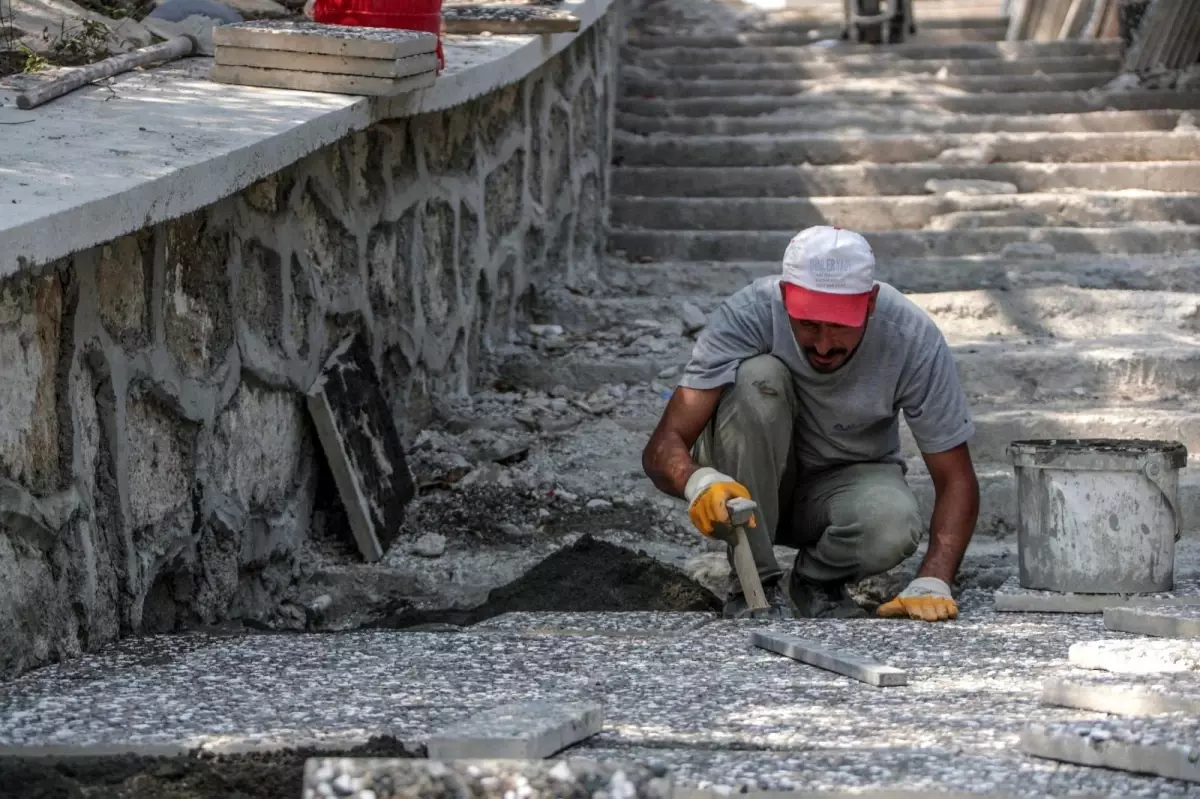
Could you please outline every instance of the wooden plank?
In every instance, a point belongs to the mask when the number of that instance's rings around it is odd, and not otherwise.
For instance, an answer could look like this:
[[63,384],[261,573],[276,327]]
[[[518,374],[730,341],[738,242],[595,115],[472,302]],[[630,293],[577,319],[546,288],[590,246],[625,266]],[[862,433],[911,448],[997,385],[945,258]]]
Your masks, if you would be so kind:
[[349,520],[351,529],[363,557],[369,561],[379,560],[399,535],[407,504],[415,494],[415,486],[387,403],[382,394],[369,353],[361,336],[355,335],[346,338],[328,358],[320,376],[307,393],[307,404]]
[[877,687],[903,686],[907,684],[907,675],[904,670],[881,664],[847,653],[833,651],[808,640],[781,633],[766,631],[753,631],[750,637],[753,645],[810,665],[843,675]]
[[414,76],[436,70],[438,65],[436,54],[430,53],[395,59],[360,58],[309,53],[292,53],[284,51],[224,46],[216,48],[215,61],[218,66],[240,66],[266,69],[394,79]]
[[574,32],[580,29],[581,23],[578,17],[569,12],[540,7],[503,4],[482,5],[444,5],[442,11],[443,33],[450,34],[471,35],[485,33],[509,35]]
[[395,59],[435,52],[438,37],[431,33],[403,30],[318,24],[310,21],[286,21],[272,20],[216,26],[213,32],[213,46],[225,46],[377,59]]
[[432,71],[420,75],[396,79],[349,75],[341,75],[287,70],[261,69],[252,67],[215,65],[210,74],[211,80],[219,83],[303,91],[369,96],[394,96],[431,86],[436,82],[436,74]]

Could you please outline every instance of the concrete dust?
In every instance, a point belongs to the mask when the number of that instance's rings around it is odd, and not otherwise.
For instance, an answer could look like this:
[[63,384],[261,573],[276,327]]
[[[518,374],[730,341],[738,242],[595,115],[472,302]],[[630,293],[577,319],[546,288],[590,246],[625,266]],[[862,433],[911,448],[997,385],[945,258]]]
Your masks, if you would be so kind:
[[365,745],[341,752],[304,749],[241,755],[204,755],[169,757],[134,756],[56,759],[46,758],[0,758],[0,799],[224,799],[294,799],[302,793],[304,764],[307,758],[325,756],[372,757],[421,757],[425,753],[411,751],[393,738],[378,738]]

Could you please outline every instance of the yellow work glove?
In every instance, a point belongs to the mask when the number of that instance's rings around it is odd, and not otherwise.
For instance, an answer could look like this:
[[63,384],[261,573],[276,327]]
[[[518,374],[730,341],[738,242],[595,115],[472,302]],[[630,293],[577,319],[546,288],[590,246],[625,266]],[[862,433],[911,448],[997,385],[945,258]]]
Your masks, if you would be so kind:
[[[728,523],[729,516],[726,504],[728,500],[735,498],[751,499],[748,489],[730,477],[707,466],[697,470],[686,483],[684,494],[689,503],[689,517],[697,529],[705,536],[713,536],[716,523]],[[749,523],[750,527],[756,527],[756,518],[752,517]]]
[[924,577],[913,580],[904,591],[892,600],[880,606],[877,611],[877,616],[891,618],[906,616],[913,619],[932,621],[954,620],[957,616],[957,607],[948,585],[937,577]]

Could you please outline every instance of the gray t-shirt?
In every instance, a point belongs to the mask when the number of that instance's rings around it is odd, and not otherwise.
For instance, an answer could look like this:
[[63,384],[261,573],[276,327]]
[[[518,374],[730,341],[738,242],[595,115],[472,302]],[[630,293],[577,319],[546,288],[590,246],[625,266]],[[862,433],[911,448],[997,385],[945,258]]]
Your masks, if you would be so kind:
[[937,326],[926,313],[893,287],[883,282],[864,337],[853,357],[833,374],[814,371],[797,344],[781,296],[779,276],[760,278],[724,301],[698,338],[679,385],[699,389],[714,389],[734,382],[740,362],[763,353],[779,358],[792,371],[799,407],[793,439],[798,466],[807,472],[856,462],[904,462],[901,455],[898,414],[901,409],[922,453],[944,452],[969,440],[975,431],[950,349]]

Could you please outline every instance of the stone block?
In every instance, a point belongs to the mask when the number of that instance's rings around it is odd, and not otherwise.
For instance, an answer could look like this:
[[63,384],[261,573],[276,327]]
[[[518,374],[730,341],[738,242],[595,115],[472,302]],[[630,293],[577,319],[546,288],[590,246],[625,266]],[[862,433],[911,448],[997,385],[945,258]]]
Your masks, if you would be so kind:
[[230,252],[230,236],[228,230],[211,226],[205,212],[201,211],[167,223],[159,229],[165,262],[164,281],[164,322],[167,347],[186,376],[193,378],[204,378],[221,362],[233,341],[233,329],[227,269]]
[[1079,668],[1100,670],[1123,674],[1144,674],[1191,671],[1200,671],[1200,641],[1189,639],[1138,638],[1134,639],[1121,638],[1078,642],[1071,645],[1068,651],[1068,659],[1071,664]]
[[333,302],[351,290],[355,280],[360,277],[358,246],[356,238],[338,214],[334,202],[324,197],[318,190],[314,181],[309,181],[296,209],[300,228],[303,232],[304,250],[328,301]]
[[485,212],[487,220],[489,247],[494,252],[501,239],[513,232],[521,219],[524,206],[524,196],[525,152],[519,148],[503,163],[494,169],[485,179]]
[[1021,732],[1020,745],[1022,751],[1033,756],[1069,763],[1155,775],[1165,778],[1200,783],[1200,719],[1182,713],[1158,716],[1125,718],[1094,722],[1075,722],[1052,724],[1030,724]]
[[496,759],[533,759],[546,758],[599,732],[603,723],[603,709],[598,703],[558,703],[550,701],[533,701],[489,708],[461,723],[444,729],[430,737],[427,742],[428,757],[434,760]]
[[1108,608],[1104,610],[1104,620],[1106,628],[1116,631],[1169,638],[1200,638],[1200,605],[1187,605],[1174,607],[1136,608]]
[[0,474],[37,493],[53,491],[61,480],[58,370],[64,305],[61,281],[56,274],[41,277],[19,275],[0,284],[0,372],[4,379],[0,381]]
[[415,487],[387,404],[382,395],[376,373],[364,340],[359,336],[348,336],[326,361],[320,377],[308,392],[308,406],[350,522],[351,530],[362,556],[369,561],[379,560],[399,535],[407,503],[415,494]]
[[301,470],[311,454],[303,403],[294,393],[269,389],[250,381],[244,381],[230,405],[216,419],[207,462],[221,465],[212,476],[218,489],[226,496],[235,500],[244,513],[279,512],[296,491]]
[[835,651],[810,641],[793,636],[771,631],[755,631],[750,634],[753,645],[807,664],[843,675],[877,687],[903,686],[907,684],[907,674],[904,670],[871,661],[850,653]]
[[361,58],[382,59],[396,59],[434,52],[438,38],[432,34],[414,31],[321,24],[300,19],[300,21],[262,21],[223,25],[214,30],[213,42],[216,47],[226,46]]
[[1170,674],[1138,675],[1096,673],[1086,675],[1048,679],[1043,686],[1041,700],[1043,704],[1088,710],[1117,715],[1141,716],[1180,712],[1200,717],[1200,672],[1181,672]]
[[666,799],[673,795],[671,781],[664,770],[630,762],[576,758],[547,760],[456,762],[446,763],[436,760],[364,758],[310,758],[305,765],[302,797],[306,799],[345,795],[388,797],[392,799],[451,796],[461,799],[508,799],[515,796],[524,799],[591,799],[598,796],[645,799]]
[[148,229],[115,240],[98,248],[96,267],[96,298],[102,322],[111,337],[127,349],[136,349],[144,346],[149,342],[148,315],[149,280],[153,267],[153,235]]
[[1166,605],[1200,605],[1200,582],[1192,580],[1177,580],[1173,592],[1157,594],[1097,594],[1058,592],[1024,588],[1020,586],[1018,577],[1013,575],[994,592],[994,609],[1000,612],[1100,614],[1107,608],[1123,606],[1136,607],[1150,607]]
[[242,243],[242,266],[238,296],[238,312],[249,328],[270,345],[278,347],[282,340],[282,314],[283,310],[282,263],[279,254],[269,249],[256,239],[251,239]]
[[367,76],[311,72],[283,69],[270,69],[246,66],[230,66],[218,64],[212,68],[209,76],[212,81],[227,84],[301,91],[370,96],[392,97],[432,86],[436,80],[436,72],[430,71],[418,75],[396,78],[383,78]]
[[134,386],[126,403],[125,426],[125,448],[128,465],[127,486],[131,526],[149,538],[145,543],[152,543],[154,535],[152,530],[180,511],[190,512],[195,465],[196,426],[177,416],[142,386]]

